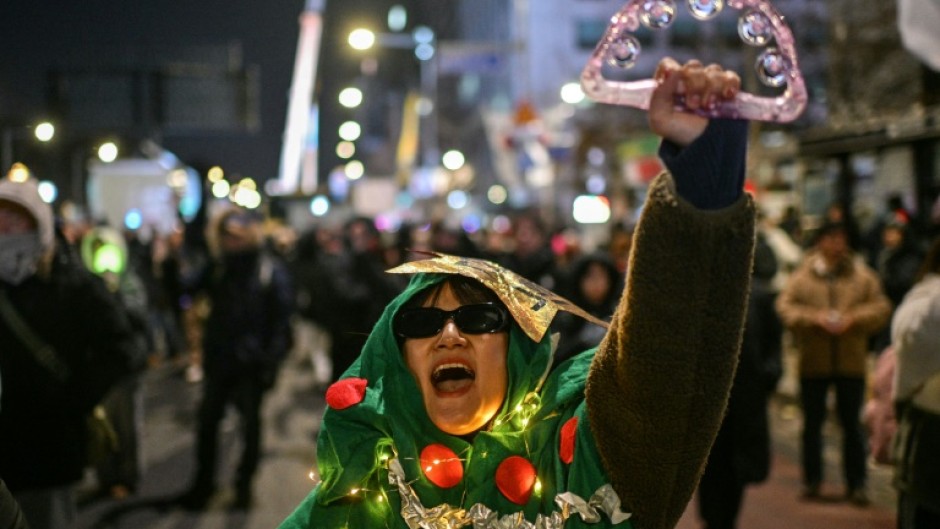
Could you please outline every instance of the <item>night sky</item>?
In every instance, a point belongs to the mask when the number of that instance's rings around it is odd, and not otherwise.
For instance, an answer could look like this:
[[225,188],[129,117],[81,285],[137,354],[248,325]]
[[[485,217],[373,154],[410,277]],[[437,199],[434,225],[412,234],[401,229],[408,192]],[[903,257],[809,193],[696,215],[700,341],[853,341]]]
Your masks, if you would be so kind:
[[[181,49],[207,48],[222,49],[233,41],[240,42],[244,65],[258,68],[260,75],[260,127],[254,130],[229,131],[209,134],[203,131],[157,135],[157,139],[186,162],[196,167],[220,164],[230,172],[265,179],[276,175],[298,32],[298,17],[303,9],[303,0],[279,0],[268,2],[241,0],[156,1],[134,2],[123,0],[88,0],[69,2],[58,0],[6,0],[0,4],[0,120],[5,125],[32,122],[50,113],[50,74],[59,70],[106,71],[145,55],[179,55]],[[42,152],[75,148],[74,143],[95,141],[90,135],[62,129],[57,144]],[[17,158],[30,156],[30,141],[17,141]],[[68,172],[68,161],[45,166],[59,172]]]

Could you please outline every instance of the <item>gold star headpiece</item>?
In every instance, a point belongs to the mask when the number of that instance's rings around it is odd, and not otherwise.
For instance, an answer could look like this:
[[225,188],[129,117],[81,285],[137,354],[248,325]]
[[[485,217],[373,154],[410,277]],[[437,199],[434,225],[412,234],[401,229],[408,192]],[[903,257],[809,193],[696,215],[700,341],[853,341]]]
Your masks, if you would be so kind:
[[434,252],[428,252],[432,257],[427,259],[409,262],[389,270],[389,273],[407,274],[422,273],[436,273],[460,275],[477,280],[495,293],[511,313],[526,335],[536,342],[540,342],[558,310],[563,310],[581,317],[590,322],[608,328],[607,323],[591,315],[568,300],[533,282],[497,264],[481,259],[460,257]]

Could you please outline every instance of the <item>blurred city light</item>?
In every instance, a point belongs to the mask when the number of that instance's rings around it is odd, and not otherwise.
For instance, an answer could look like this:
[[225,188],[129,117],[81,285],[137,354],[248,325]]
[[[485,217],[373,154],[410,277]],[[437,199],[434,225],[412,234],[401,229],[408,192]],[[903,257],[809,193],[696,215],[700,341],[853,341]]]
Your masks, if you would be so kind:
[[585,186],[586,190],[590,193],[595,195],[599,195],[605,192],[606,188],[606,179],[602,175],[596,174],[592,174],[587,180]]
[[508,191],[504,186],[496,184],[490,187],[487,192],[487,197],[490,202],[496,205],[504,204],[508,197]]
[[30,171],[27,166],[19,162],[12,165],[8,173],[7,178],[12,181],[21,183],[27,181],[30,176]]
[[482,225],[482,220],[479,215],[473,214],[468,215],[461,221],[461,225],[464,231],[468,233],[476,233],[481,229]]
[[430,115],[434,109],[434,105],[433,101],[429,98],[425,97],[420,97],[417,101],[416,106],[416,110],[419,115],[423,117]]
[[572,104],[578,104],[585,100],[585,95],[579,83],[577,82],[570,82],[563,85],[560,91],[560,97],[565,103]]
[[359,28],[352,31],[349,35],[348,42],[351,47],[357,50],[367,50],[374,46],[376,39],[375,33],[365,28]]
[[42,122],[36,126],[34,132],[35,136],[38,140],[42,142],[46,142],[51,141],[55,134],[55,129],[54,125],[49,122]]
[[343,140],[350,141],[356,141],[361,135],[361,126],[356,121],[346,121],[339,127],[338,134]]
[[329,211],[330,207],[330,203],[329,199],[325,196],[321,195],[317,195],[311,200],[310,209],[312,215],[319,217],[326,215]]
[[416,46],[414,53],[417,59],[424,61],[430,60],[434,56],[435,50],[434,45],[427,43],[421,43]]
[[167,176],[167,183],[169,187],[177,189],[185,188],[188,180],[188,175],[185,169],[178,169],[170,172]]
[[355,155],[356,150],[355,143],[348,141],[342,141],[337,144],[336,150],[336,154],[339,158],[344,159],[348,159]]
[[406,27],[408,18],[407,11],[402,5],[394,5],[389,10],[387,20],[388,27],[392,31],[401,31]]
[[414,29],[413,36],[414,42],[418,44],[429,44],[433,42],[435,37],[432,29],[426,26],[419,26]]
[[414,199],[411,194],[407,191],[400,191],[396,197],[396,206],[403,209],[407,209],[411,208],[414,204]]
[[180,198],[178,210],[185,220],[189,221],[193,219],[200,207],[201,201],[201,197],[191,194],[187,194]]
[[356,108],[363,102],[363,94],[361,90],[355,87],[348,87],[339,92],[338,100],[341,105],[347,108]]
[[208,170],[207,175],[208,180],[213,183],[221,181],[224,177],[224,172],[220,166],[214,166]]
[[362,177],[365,174],[363,162],[357,160],[353,160],[346,164],[344,170],[346,175],[348,179],[352,180],[356,180]]
[[248,209],[254,209],[261,205],[261,195],[257,190],[253,180],[246,178],[239,182],[239,184],[233,187],[230,196],[231,201],[238,205]]
[[98,148],[97,153],[98,157],[102,162],[106,163],[110,163],[116,160],[118,156],[118,149],[117,145],[113,142],[106,142]]
[[444,167],[450,170],[455,171],[464,166],[465,160],[463,153],[457,150],[448,150],[442,157],[442,162]]
[[124,225],[128,230],[135,231],[141,228],[143,221],[143,217],[139,209],[134,208],[127,211],[124,217]]
[[57,186],[53,183],[49,181],[41,181],[38,185],[38,191],[43,201],[49,204],[54,202],[58,195],[58,191]]
[[583,224],[601,224],[607,222],[610,217],[610,206],[609,201],[606,196],[592,195],[580,195],[574,200],[573,207],[573,217],[576,222]]
[[455,190],[448,193],[447,197],[447,201],[449,208],[457,210],[466,207],[469,201],[467,193],[461,190]]
[[499,215],[494,217],[491,225],[492,230],[498,233],[506,233],[510,231],[512,226],[511,220],[507,216],[503,215]]
[[[122,273],[126,266],[126,262],[123,251],[117,245],[108,243],[101,246],[95,251],[92,266],[92,271],[99,275],[108,272],[116,274]],[[137,228],[128,228],[134,230],[139,228],[139,224]]]
[[238,182],[238,186],[244,188],[254,191],[258,190],[257,189],[257,184],[251,177],[246,177]]
[[213,196],[220,199],[225,197],[229,195],[231,188],[230,183],[224,180],[219,180],[213,184],[211,189]]

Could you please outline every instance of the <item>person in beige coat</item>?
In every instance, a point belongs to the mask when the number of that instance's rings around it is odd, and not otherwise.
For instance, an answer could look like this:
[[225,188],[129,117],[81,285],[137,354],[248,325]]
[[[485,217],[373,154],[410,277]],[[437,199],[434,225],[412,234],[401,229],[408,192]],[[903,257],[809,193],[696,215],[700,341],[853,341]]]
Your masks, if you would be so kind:
[[822,427],[826,417],[827,394],[831,386],[835,388],[837,416],[843,432],[842,458],[847,500],[857,505],[867,505],[865,436],[859,417],[864,400],[869,338],[886,324],[891,312],[891,306],[874,271],[853,255],[848,244],[848,232],[842,223],[827,223],[819,230],[814,247],[797,270],[792,274],[776,302],[776,308],[784,324],[792,333],[799,352],[800,396],[804,417],[801,449],[804,487],[803,496],[807,499],[818,499],[823,478],[822,453]]

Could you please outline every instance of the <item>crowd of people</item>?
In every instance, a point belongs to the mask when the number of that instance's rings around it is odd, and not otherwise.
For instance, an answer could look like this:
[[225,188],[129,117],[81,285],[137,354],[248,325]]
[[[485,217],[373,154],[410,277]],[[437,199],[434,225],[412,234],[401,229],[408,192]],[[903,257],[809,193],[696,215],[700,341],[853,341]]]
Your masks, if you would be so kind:
[[[706,529],[734,529],[747,485],[768,479],[771,456],[768,403],[783,373],[783,351],[790,346],[798,355],[803,500],[826,497],[822,445],[830,391],[835,392],[835,414],[842,432],[842,497],[858,506],[867,505],[868,432],[861,420],[875,357],[891,358],[893,375],[880,391],[891,407],[893,451],[876,459],[896,465],[899,528],[940,527],[940,460],[930,448],[940,441],[940,238],[931,242],[898,200],[888,201],[884,217],[863,234],[842,207],[833,207],[818,225],[760,218],[751,233],[752,199],[742,195],[745,141],[739,122],[670,116],[669,126],[651,116],[651,128],[665,138],[660,153],[670,174],[653,185],[641,223],[614,223],[605,244],[583,249],[569,228],[552,229],[536,211],[518,212],[508,229],[469,233],[442,220],[383,233],[369,217],[324,222],[303,232],[230,205],[214,210],[205,225],[151,235],[57,219],[32,182],[0,181],[0,529],[67,528],[75,518],[74,486],[93,465],[103,494],[119,500],[134,494],[145,475],[139,458],[140,375],[146,368],[171,362],[202,388],[196,436],[196,468],[178,504],[202,510],[216,491],[219,425],[229,404],[240,413],[243,450],[235,477],[235,508],[251,508],[253,479],[261,456],[261,402],[289,354],[308,359],[330,404],[324,422],[335,458],[318,462],[323,481],[283,527],[326,527],[324,519],[399,524],[407,498],[432,506],[482,506],[502,514],[523,507],[528,516],[554,516],[554,494],[613,499],[595,514],[617,525],[630,509],[640,527],[672,527],[698,484],[698,512]],[[88,420],[99,411],[109,417],[119,449],[89,461]],[[364,484],[397,491],[387,509],[356,508],[345,492]],[[513,471],[546,476],[537,502],[530,486],[504,480],[499,462],[512,460]],[[457,474],[422,469],[430,446],[464,462]],[[399,392],[364,396],[378,378],[398,385]],[[426,355],[440,347],[451,351],[447,366],[429,365]],[[542,306],[562,307],[542,326],[529,327]],[[511,300],[513,288],[538,302],[523,310]],[[495,474],[498,492],[455,483],[482,483]],[[676,65],[663,68],[664,78],[688,71]],[[695,161],[716,158],[716,175]],[[375,467],[379,451],[396,463]],[[386,273],[394,267],[416,275]],[[712,188],[695,182],[715,178]],[[699,370],[692,355],[711,369]]]

